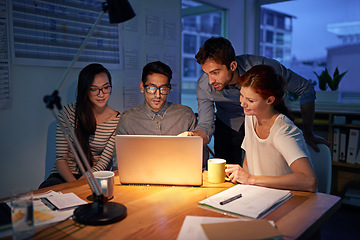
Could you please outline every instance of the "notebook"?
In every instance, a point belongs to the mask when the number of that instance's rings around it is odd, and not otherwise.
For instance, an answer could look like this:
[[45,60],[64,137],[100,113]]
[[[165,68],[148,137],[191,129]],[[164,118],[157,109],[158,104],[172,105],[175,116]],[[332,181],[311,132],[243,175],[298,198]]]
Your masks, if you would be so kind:
[[202,165],[203,141],[201,137],[197,136],[186,137],[182,136],[144,135],[116,135],[115,138],[116,153],[119,177],[121,184],[169,185],[192,186],[202,186]]

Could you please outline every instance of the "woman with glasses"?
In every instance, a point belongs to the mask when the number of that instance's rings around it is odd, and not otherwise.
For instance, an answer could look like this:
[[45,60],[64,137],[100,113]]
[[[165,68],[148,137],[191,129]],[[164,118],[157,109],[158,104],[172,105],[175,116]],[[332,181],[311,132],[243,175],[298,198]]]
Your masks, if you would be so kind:
[[[86,66],[79,74],[77,92],[76,103],[69,104],[62,109],[70,122],[93,171],[110,170],[112,166],[112,157],[114,146],[114,142],[115,130],[120,117],[120,113],[114,110],[107,105],[111,92],[111,76],[108,70],[100,64],[94,63]],[[56,135],[56,161],[49,177],[41,184],[39,188],[46,187],[66,182],[73,181],[81,177],[82,174],[66,141],[65,137],[58,124]],[[61,113],[60,120],[64,122]]]

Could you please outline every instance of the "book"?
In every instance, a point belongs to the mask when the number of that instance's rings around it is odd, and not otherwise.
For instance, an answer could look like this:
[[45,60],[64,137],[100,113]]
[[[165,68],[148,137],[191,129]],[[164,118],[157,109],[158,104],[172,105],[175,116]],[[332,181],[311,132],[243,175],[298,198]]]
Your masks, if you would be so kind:
[[346,130],[342,129],[340,135],[340,139],[339,156],[339,161],[345,162],[346,160],[346,145],[347,137]]
[[354,163],[356,162],[356,156],[358,152],[359,138],[359,130],[357,129],[350,129],[349,134],[348,144],[347,153],[346,162],[355,164]]
[[333,124],[346,124],[346,116],[342,116],[334,115],[333,118]]
[[[207,198],[199,202],[198,203],[215,209],[235,214],[249,217],[254,218],[259,218],[263,216],[288,199],[293,196],[289,190],[281,190],[250,185],[238,184],[221,192]],[[239,196],[240,193],[242,195],[231,201],[227,201],[235,196]],[[225,204],[220,204],[224,202],[228,202]]]
[[333,131],[333,151],[332,149],[333,153],[332,156],[333,157],[333,161],[339,161],[339,155],[340,139],[340,128],[334,128]]

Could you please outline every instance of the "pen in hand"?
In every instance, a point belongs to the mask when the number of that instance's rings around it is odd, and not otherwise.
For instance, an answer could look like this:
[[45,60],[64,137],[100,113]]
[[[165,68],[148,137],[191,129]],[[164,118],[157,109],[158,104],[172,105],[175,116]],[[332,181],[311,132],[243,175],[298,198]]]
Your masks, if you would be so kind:
[[239,195],[236,195],[230,198],[220,202],[220,205],[223,205],[233,201],[242,197],[242,194],[237,194]]

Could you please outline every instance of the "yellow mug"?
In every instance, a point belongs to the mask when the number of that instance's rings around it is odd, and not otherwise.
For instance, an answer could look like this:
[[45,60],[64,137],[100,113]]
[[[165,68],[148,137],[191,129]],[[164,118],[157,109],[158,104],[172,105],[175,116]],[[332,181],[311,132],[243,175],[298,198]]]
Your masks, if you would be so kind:
[[224,159],[218,158],[208,159],[208,181],[212,183],[221,183],[225,182],[225,176],[226,178],[225,172],[226,160]]

